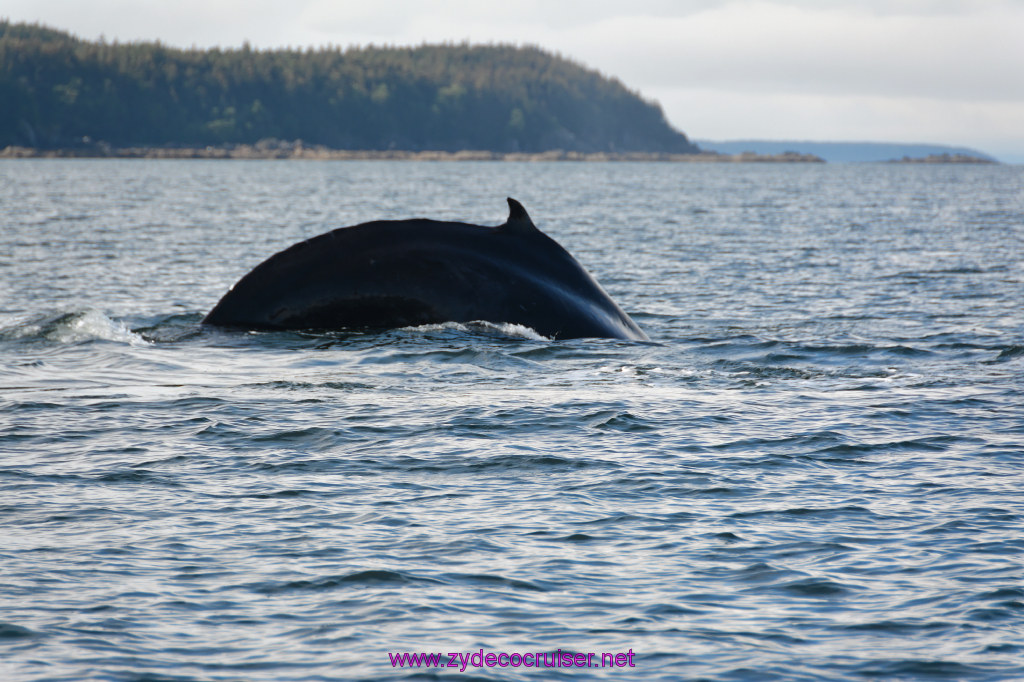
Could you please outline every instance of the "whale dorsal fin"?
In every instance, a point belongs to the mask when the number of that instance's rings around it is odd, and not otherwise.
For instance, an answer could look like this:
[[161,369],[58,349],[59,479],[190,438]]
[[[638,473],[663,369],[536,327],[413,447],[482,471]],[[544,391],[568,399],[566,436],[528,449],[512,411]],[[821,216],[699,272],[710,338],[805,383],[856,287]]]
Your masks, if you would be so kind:
[[527,234],[539,232],[538,228],[535,226],[522,204],[509,196],[507,200],[510,212],[507,221],[497,229],[510,233]]

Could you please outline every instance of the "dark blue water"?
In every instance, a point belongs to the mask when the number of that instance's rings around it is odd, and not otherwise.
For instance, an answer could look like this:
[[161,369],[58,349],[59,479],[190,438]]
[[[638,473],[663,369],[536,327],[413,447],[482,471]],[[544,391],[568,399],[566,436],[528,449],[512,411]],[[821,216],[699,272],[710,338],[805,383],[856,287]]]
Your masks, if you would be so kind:
[[[747,680],[1024,679],[1024,169],[1018,167],[320,162],[14,161],[0,162],[0,678],[13,680],[686,679]],[[652,343],[591,340],[553,342],[505,325],[447,325],[370,334],[233,333],[201,329],[197,322],[230,285],[268,254],[334,227],[380,218],[427,217],[493,224],[504,221],[506,195],[522,200],[538,225],[580,259],[652,338]],[[536,669],[527,667],[393,668],[388,653],[493,652],[634,653],[633,667]]]

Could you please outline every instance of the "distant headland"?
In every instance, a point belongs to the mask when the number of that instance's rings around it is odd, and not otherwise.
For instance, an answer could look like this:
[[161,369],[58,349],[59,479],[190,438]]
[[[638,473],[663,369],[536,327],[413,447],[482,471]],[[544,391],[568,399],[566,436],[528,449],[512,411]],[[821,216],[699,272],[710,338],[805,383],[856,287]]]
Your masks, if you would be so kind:
[[470,161],[544,162],[566,161],[573,162],[622,162],[745,163],[823,163],[822,159],[813,155],[789,153],[769,155],[749,153],[739,154],[719,154],[714,152],[680,153],[648,152],[586,152],[559,150],[540,152],[497,152],[482,150],[441,151],[435,150],[412,151],[394,150],[355,150],[333,149],[320,145],[306,145],[300,141],[288,142],[264,140],[254,145],[236,144],[201,147],[133,147],[115,148],[105,144],[52,149],[9,146],[0,150],[0,158],[65,158],[174,159],[280,159],[303,160],[378,160],[459,162]]
[[566,154],[601,155],[646,154],[695,155],[701,150],[667,122],[660,107],[617,81],[563,57],[534,47],[456,44],[386,47],[256,50],[247,44],[235,49],[178,49],[158,43],[89,42],[48,27],[0,21],[0,149],[35,149],[42,155],[184,155],[192,157],[278,156],[278,151],[259,148],[260,140],[304,140],[299,156],[357,153],[362,154],[457,154],[469,149],[494,154],[542,154],[562,149]]
[[974,149],[933,144],[866,142],[779,141],[773,140],[742,140],[720,141],[698,140],[697,144],[704,150],[715,151],[725,154],[734,154],[746,151],[762,154],[779,154],[787,151],[815,155],[830,163],[867,162],[979,163],[999,163],[995,158]]
[[903,156],[902,158],[890,160],[889,163],[926,164],[946,164],[950,163],[959,164],[993,164],[998,162],[988,157],[977,156],[973,154],[957,153],[952,154],[948,153],[943,153],[939,154],[932,154],[922,157],[917,157]]

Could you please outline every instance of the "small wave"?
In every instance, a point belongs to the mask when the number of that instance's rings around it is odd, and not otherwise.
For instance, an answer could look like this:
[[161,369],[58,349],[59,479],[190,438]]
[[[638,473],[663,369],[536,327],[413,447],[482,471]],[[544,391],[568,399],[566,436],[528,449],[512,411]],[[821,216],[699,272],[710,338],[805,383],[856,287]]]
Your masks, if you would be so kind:
[[874,662],[858,671],[862,677],[874,679],[894,679],[901,678],[920,679],[924,678],[939,679],[975,679],[983,677],[987,679],[994,679],[986,676],[987,669],[995,666],[974,666],[961,663],[957,661],[939,660],[894,660],[884,662],[880,664]]
[[890,634],[894,635],[911,636],[918,633],[931,630],[945,630],[954,628],[955,624],[944,621],[929,621],[920,619],[904,620],[888,620],[853,623],[840,626],[842,630],[853,632],[869,632]]
[[323,591],[347,587],[365,587],[383,585],[406,585],[418,583],[437,583],[437,580],[383,569],[371,569],[343,575],[334,575],[304,580],[282,581],[269,581],[253,584],[248,586],[252,591],[262,594],[274,594],[293,591]]
[[135,483],[147,485],[162,485],[176,487],[180,485],[179,482],[170,477],[152,472],[144,469],[133,469],[129,470],[117,470],[106,472],[95,477],[93,480],[99,483],[128,484]]
[[990,623],[1002,621],[1012,621],[1017,619],[1020,609],[1024,604],[1014,601],[1003,607],[995,607],[979,608],[973,609],[966,614],[966,618],[971,621],[983,623]]
[[176,314],[158,318],[143,326],[136,327],[132,331],[147,341],[159,343],[171,343],[187,341],[202,335],[203,329],[200,323],[202,315],[198,313],[188,313],[186,314]]
[[676,604],[666,603],[668,604],[655,604],[649,607],[645,611],[646,615],[657,617],[668,616],[666,617],[679,616],[702,615],[708,611],[706,610],[680,606]]
[[109,341],[137,346],[142,346],[150,344],[143,336],[133,331],[123,322],[112,319],[93,309],[55,315],[37,316],[0,329],[0,341],[20,341],[25,342],[42,341],[65,345],[94,341]]
[[39,633],[23,626],[5,622],[0,622],[0,640],[9,639],[20,639],[36,637]]
[[499,575],[483,574],[448,574],[446,577],[460,584],[473,584],[492,587],[503,587],[521,590],[539,592],[546,592],[550,589],[540,583],[504,577]]
[[1024,356],[1024,345],[1011,345],[1000,350],[999,355],[995,358],[986,362],[986,364],[993,364],[1010,361]]
[[846,505],[835,507],[815,508],[799,507],[784,509],[772,509],[745,511],[737,512],[730,515],[731,518],[739,518],[778,517],[784,518],[791,517],[819,517],[828,519],[852,515],[859,516],[866,515],[878,517],[881,516],[864,507],[856,505]]
[[629,412],[616,410],[605,410],[585,416],[584,420],[590,428],[602,430],[632,432],[649,431],[657,430],[657,426],[651,423],[647,419],[634,415]]
[[294,391],[327,390],[332,391],[353,392],[372,390],[375,386],[367,383],[342,381],[332,381],[314,382],[287,380],[273,380],[267,382],[244,384],[243,388],[268,389]]
[[778,586],[779,589],[785,592],[799,596],[808,597],[831,597],[846,593],[850,590],[840,583],[819,578],[806,578],[788,582]]

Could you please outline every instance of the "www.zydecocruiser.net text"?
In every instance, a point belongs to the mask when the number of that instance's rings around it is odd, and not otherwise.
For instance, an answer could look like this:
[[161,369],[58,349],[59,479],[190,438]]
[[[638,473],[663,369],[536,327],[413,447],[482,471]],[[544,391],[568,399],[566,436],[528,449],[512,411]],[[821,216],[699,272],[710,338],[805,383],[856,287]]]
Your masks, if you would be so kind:
[[615,653],[604,652],[600,653],[564,652],[560,649],[555,652],[489,652],[485,654],[483,648],[476,652],[419,653],[397,652],[388,652],[392,667],[455,668],[464,673],[468,668],[495,667],[515,667],[538,668],[566,667],[587,668],[635,667],[633,650]]

